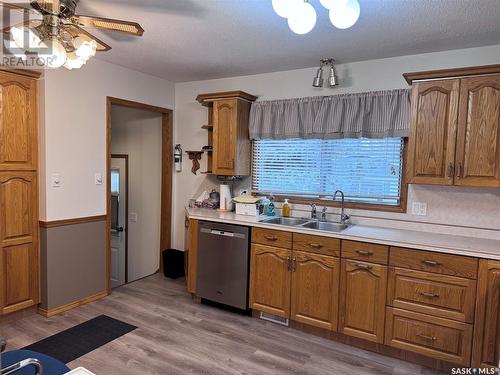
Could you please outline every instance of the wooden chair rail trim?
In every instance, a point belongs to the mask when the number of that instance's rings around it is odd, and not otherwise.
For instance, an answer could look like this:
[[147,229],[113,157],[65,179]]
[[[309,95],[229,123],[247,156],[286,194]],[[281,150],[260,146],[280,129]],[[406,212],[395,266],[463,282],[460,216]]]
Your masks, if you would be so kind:
[[440,79],[446,79],[479,75],[500,74],[500,64],[493,64],[495,65],[490,65],[470,67],[449,69],[437,70],[430,71],[414,72],[404,73],[403,76],[410,86],[415,81],[427,80]]
[[106,215],[100,215],[96,216],[84,217],[68,219],[51,221],[39,221],[40,227],[43,228],[49,228],[65,226],[72,225],[87,223],[93,222],[106,221]]

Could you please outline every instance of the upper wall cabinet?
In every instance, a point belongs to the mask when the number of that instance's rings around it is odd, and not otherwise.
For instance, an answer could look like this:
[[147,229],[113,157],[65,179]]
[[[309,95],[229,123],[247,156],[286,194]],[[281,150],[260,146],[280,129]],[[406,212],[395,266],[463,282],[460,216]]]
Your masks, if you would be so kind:
[[[486,67],[405,74],[406,79],[413,84],[412,93],[412,109],[408,161],[408,182],[418,184],[454,185],[484,187],[500,187],[500,65]],[[464,77],[470,75],[475,77]]]
[[208,169],[210,173],[218,175],[233,176],[246,176],[251,174],[251,143],[249,137],[248,125],[251,102],[256,100],[255,96],[239,91],[228,92],[205,94],[200,95],[196,98],[201,104],[209,107],[208,126],[204,127],[209,130],[208,145],[213,147],[209,152],[208,163]]
[[0,72],[0,170],[36,170],[37,166],[37,156],[38,152],[37,147],[37,102],[36,81],[32,79],[18,76],[10,73]]

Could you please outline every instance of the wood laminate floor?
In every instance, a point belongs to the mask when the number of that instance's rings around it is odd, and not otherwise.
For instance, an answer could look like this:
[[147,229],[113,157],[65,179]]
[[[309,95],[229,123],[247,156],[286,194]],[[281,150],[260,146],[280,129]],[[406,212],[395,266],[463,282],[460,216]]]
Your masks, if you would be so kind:
[[257,319],[232,313],[206,305],[193,303],[185,287],[183,280],[173,281],[157,274],[114,290],[111,296],[48,319],[38,315],[28,316],[14,322],[0,324],[0,335],[7,338],[9,350],[22,347],[99,315],[105,314],[137,326],[138,329],[70,363],[71,368],[84,366],[98,375],[157,374],[253,374],[257,375],[304,374],[354,374],[358,375],[377,374],[438,374],[432,370],[362,350]]

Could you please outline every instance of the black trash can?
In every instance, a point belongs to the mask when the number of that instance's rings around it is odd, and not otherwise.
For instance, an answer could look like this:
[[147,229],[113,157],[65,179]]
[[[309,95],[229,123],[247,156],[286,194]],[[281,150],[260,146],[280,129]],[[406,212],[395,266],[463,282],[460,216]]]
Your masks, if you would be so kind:
[[164,275],[169,278],[176,279],[185,276],[184,267],[184,252],[179,250],[173,249],[162,250],[163,265]]

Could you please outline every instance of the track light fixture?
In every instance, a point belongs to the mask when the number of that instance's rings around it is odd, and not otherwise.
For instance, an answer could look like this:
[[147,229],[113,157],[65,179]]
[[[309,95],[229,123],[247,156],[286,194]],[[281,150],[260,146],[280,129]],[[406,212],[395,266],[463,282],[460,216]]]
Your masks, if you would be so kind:
[[313,87],[322,88],[324,80],[322,76],[323,74],[323,69],[325,66],[329,66],[328,86],[332,88],[338,85],[338,81],[334,64],[335,64],[335,60],[332,58],[325,58],[320,60],[320,65],[317,71],[316,75],[313,80]]

